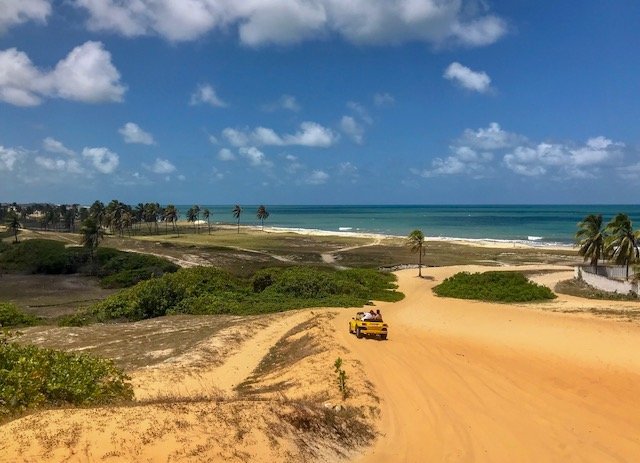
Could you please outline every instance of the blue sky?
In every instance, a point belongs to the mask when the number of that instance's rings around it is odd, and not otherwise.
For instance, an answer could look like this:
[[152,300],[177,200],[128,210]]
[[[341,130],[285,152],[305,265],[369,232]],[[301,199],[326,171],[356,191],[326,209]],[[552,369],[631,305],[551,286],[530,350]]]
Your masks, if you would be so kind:
[[640,3],[632,0],[567,2],[547,1],[331,0],[0,0],[0,201],[90,202],[94,199],[185,204],[471,204],[494,203],[636,203],[640,184],[640,28]]

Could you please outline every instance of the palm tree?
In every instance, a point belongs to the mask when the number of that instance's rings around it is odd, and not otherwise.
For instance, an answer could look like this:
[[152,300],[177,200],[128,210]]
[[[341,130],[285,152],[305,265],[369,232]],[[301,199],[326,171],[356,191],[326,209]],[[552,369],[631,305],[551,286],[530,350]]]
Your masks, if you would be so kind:
[[138,203],[134,210],[135,218],[135,219],[139,226],[138,228],[140,229],[142,225],[141,225],[144,220],[145,216],[145,205],[142,203]]
[[152,223],[157,221],[155,204],[151,203],[144,203],[144,220],[147,224],[147,227],[150,235],[153,233]]
[[166,206],[165,211],[165,222],[171,222],[173,231],[177,230],[176,229],[176,223],[178,214],[175,205],[171,204],[170,204]]
[[268,218],[270,214],[269,213],[266,209],[264,205],[260,205],[258,208],[257,213],[257,217],[261,222],[262,230],[264,230],[264,220]]
[[17,215],[13,212],[9,217],[7,221],[7,225],[8,229],[12,231],[14,235],[15,243],[18,243],[18,230],[23,227],[22,226]]
[[239,230],[240,218],[242,212],[242,208],[238,205],[236,204],[233,209],[232,212],[233,216],[237,221],[238,230],[238,234],[239,234]]
[[616,264],[626,266],[626,277],[628,280],[629,274],[629,264],[640,257],[639,240],[640,242],[640,231],[634,232],[630,218],[625,214],[619,213],[607,224],[606,229],[609,235],[605,241],[605,250],[609,256],[613,259]]
[[195,217],[194,224],[196,229],[196,233],[200,232],[199,231],[199,218],[200,208],[198,205],[194,205],[193,207],[194,219]]
[[597,274],[597,264],[599,260],[603,259],[606,235],[603,225],[603,220],[602,215],[590,214],[577,224],[579,229],[575,236],[577,243],[580,247],[578,254],[584,257],[584,260],[590,259],[590,263],[594,268],[595,273]]
[[207,221],[208,229],[208,233],[209,235],[211,230],[210,225],[210,216],[211,214],[208,208],[205,208],[203,212],[203,216]]
[[96,200],[89,208],[89,215],[97,221],[98,225],[102,225],[105,213],[105,208],[104,204],[100,201]]
[[[188,209],[186,214],[187,216],[187,221],[190,222],[194,223],[196,219],[195,209],[192,207]],[[195,226],[194,224],[194,228],[195,230]]]
[[421,271],[422,263],[422,256],[425,252],[424,245],[424,233],[420,230],[416,229],[409,234],[407,238],[407,245],[409,246],[412,253],[418,253],[419,257],[419,277],[422,277]]
[[95,253],[99,244],[103,237],[104,233],[100,225],[94,218],[90,217],[83,222],[81,230],[82,236],[82,243],[89,251],[92,272],[94,267],[94,263]]

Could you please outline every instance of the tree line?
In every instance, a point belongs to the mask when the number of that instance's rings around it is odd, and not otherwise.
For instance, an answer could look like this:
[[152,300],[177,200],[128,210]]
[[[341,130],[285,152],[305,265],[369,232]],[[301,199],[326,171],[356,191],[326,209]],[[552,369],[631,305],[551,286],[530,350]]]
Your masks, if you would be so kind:
[[[160,225],[164,223],[164,230],[167,234],[170,226],[172,232],[179,233],[177,223],[181,214],[174,204],[162,206],[158,203],[141,203],[130,205],[114,199],[107,204],[97,200],[87,208],[77,204],[69,205],[57,205],[46,203],[39,203],[23,205],[15,203],[0,205],[0,222],[4,222],[14,235],[17,242],[19,228],[39,228],[45,230],[53,230],[75,232],[77,224],[81,223],[83,228],[107,230],[112,234],[121,236],[134,234],[146,227],[148,234],[160,234]],[[211,221],[214,212],[209,209],[194,205],[186,211],[186,220],[193,225],[195,233],[199,233],[200,213],[207,224],[208,233],[211,232]],[[264,229],[264,221],[271,215],[263,204],[257,208],[256,216]],[[239,205],[235,205],[231,212],[238,225],[238,233],[240,228],[240,220],[243,210]]]
[[578,230],[575,236],[579,249],[578,254],[583,256],[585,261],[589,260],[596,273],[598,262],[602,260],[609,260],[618,265],[626,265],[626,278],[629,279],[629,265],[640,262],[640,230],[634,230],[632,222],[627,214],[619,213],[605,225],[601,214],[590,214],[578,223]]

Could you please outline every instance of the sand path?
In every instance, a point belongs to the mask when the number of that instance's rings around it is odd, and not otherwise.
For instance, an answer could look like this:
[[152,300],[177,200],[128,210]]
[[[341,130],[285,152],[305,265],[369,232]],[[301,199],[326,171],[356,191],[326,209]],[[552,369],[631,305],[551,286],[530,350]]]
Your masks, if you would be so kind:
[[[361,361],[382,400],[381,437],[359,463],[384,462],[500,462],[504,461],[535,462],[623,462],[638,461],[640,454],[640,329],[638,324],[478,302],[435,298],[429,289],[461,267],[430,269],[426,272],[433,280],[417,278],[415,269],[398,272],[400,287],[407,299],[395,304],[380,304],[385,320],[390,323],[390,341],[359,340],[347,333],[347,323],[350,313],[343,312],[335,320],[339,341],[346,344]],[[570,303],[569,299],[561,296],[558,304]],[[485,270],[479,267],[468,267],[470,271]],[[629,304],[606,302],[610,305]]]
[[[382,240],[382,237],[375,237],[371,243],[364,244],[351,246],[340,248],[329,253],[321,253],[321,258],[324,263],[331,264],[336,264],[336,254],[348,251],[365,247],[375,246],[380,244]],[[343,266],[336,265],[336,268],[341,269],[347,269]]]
[[[222,364],[218,366],[202,358],[201,350],[205,353],[209,350],[207,344],[214,344],[210,347],[218,347],[219,341],[217,337],[207,340],[192,353],[171,363],[137,371],[132,374],[137,399],[151,399],[167,396],[178,398],[223,395],[228,397],[235,395],[234,388],[248,377],[256,368],[269,351],[290,329],[307,320],[313,316],[311,311],[289,311],[266,324],[253,323],[255,333],[243,341],[242,345],[234,348],[234,352],[226,358]],[[204,365],[194,368],[194,364]]]

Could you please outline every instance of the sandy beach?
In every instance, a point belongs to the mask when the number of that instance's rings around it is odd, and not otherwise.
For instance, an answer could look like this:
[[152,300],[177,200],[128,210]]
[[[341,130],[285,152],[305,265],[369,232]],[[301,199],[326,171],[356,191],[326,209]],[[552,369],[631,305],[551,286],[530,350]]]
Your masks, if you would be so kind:
[[[0,461],[239,461],[314,461],[399,462],[440,461],[470,462],[531,461],[634,461],[640,454],[640,407],[637,400],[640,389],[640,324],[555,311],[602,306],[637,309],[636,302],[588,301],[561,295],[553,302],[530,305],[494,304],[434,297],[429,288],[460,270],[478,271],[488,269],[476,266],[427,269],[427,278],[417,278],[414,268],[397,272],[400,289],[407,296],[402,302],[378,304],[391,328],[389,341],[359,340],[347,333],[347,323],[355,310],[304,310],[271,316],[263,321],[265,329],[255,334],[245,332],[219,363],[206,362],[234,333],[210,338],[194,351],[153,368],[131,372],[137,398],[149,401],[133,407],[43,411],[4,425]],[[265,356],[292,328],[315,319],[324,312],[328,320],[293,336],[316,333],[326,347],[261,380],[267,384],[296,384],[286,392],[287,399],[299,399],[321,393],[332,403],[340,403],[329,366],[336,357],[342,356],[354,394],[343,403],[365,408],[370,401],[377,404],[379,415],[369,417],[370,425],[379,435],[354,454],[340,454],[330,441],[322,440],[328,448],[302,453],[293,433],[272,434],[281,405],[274,397],[258,401],[239,398],[233,387],[245,380]],[[519,269],[557,271],[539,275],[545,285],[566,277],[571,268],[539,265]],[[175,403],[165,400],[169,396],[182,399]],[[242,439],[231,438],[241,429]]]

